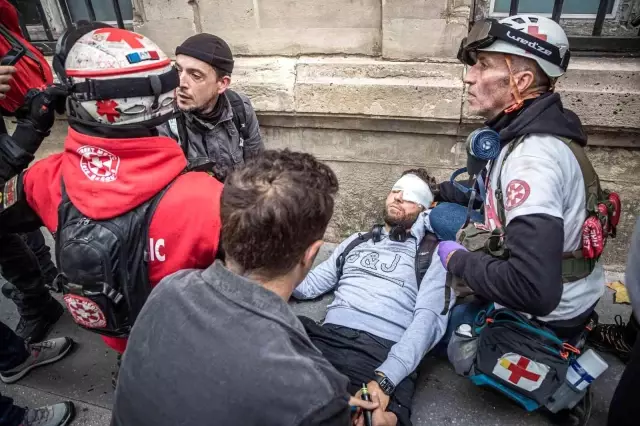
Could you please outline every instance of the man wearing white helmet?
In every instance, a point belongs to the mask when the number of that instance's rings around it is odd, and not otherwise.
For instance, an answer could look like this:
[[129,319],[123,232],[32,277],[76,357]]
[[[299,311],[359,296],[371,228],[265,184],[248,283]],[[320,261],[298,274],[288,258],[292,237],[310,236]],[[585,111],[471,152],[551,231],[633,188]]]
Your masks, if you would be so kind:
[[[469,172],[487,184],[484,202],[484,224],[472,224],[459,233],[459,242],[449,241],[439,244],[439,255],[446,269],[467,287],[468,292],[475,294],[479,302],[459,305],[452,312],[447,336],[462,323],[472,324],[476,313],[488,303],[523,313],[550,328],[562,340],[573,342],[583,337],[585,328],[595,314],[594,309],[604,290],[604,271],[598,263],[606,237],[614,232],[619,210],[619,198],[600,189],[598,178],[584,152],[587,140],[579,118],[561,105],[560,95],[554,92],[555,81],[566,72],[570,56],[568,39],[560,26],[548,18],[530,15],[516,15],[498,21],[490,20],[477,22],[461,45],[458,58],[469,67],[464,81],[468,86],[468,110],[487,119],[484,125],[497,133],[497,156],[483,161],[470,154]],[[468,229],[486,231],[486,243],[473,248],[464,241],[463,235],[471,235]],[[453,186],[448,182],[440,184],[439,201],[460,201]]]
[[178,76],[169,59],[151,40],[133,32],[99,23],[93,23],[65,33],[59,40],[54,58],[54,70],[71,93],[66,103],[69,128],[63,152],[39,161],[25,172],[2,184],[5,202],[0,208],[0,233],[35,228],[43,224],[56,236],[56,256],[60,274],[57,279],[63,290],[65,303],[75,322],[86,329],[102,334],[108,345],[120,352],[124,351],[129,331],[151,288],[167,275],[185,268],[203,268],[213,263],[217,251],[220,224],[218,207],[223,184],[204,173],[183,173],[187,163],[182,151],[173,139],[158,135],[156,127],[172,115],[175,90],[178,84]]

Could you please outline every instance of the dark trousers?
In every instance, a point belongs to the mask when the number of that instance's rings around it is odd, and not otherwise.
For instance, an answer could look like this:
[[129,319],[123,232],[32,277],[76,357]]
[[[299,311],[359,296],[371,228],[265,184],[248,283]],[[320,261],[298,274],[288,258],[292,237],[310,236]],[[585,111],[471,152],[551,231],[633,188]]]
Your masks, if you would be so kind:
[[[615,391],[609,408],[608,421],[608,426],[632,426],[637,425],[640,417],[640,406],[638,403],[637,393],[640,388],[640,340],[637,333],[634,338],[635,342],[629,360],[617,386]],[[637,323],[633,315],[629,322]],[[628,343],[631,339],[624,338]]]
[[39,228],[38,230],[23,234],[23,237],[28,246],[37,258],[44,281],[44,283],[49,284],[55,279],[58,273],[57,269],[52,259],[50,249],[46,244],[45,238],[41,230]]
[[18,234],[9,234],[0,236],[0,264],[2,275],[11,285],[7,286],[3,293],[14,301],[21,316],[26,319],[37,317],[42,314],[42,308],[52,299],[45,285],[44,276],[37,256],[27,243],[29,240],[44,258],[46,268],[56,267],[46,265],[46,258],[51,263],[49,251],[44,243],[44,238],[40,230],[31,233],[22,235]]
[[[19,337],[7,326],[0,322],[0,371],[5,371],[15,367],[25,361],[29,355],[23,340]],[[7,426],[16,426],[22,423],[26,409],[14,405],[11,398],[5,397],[0,394],[0,425]]]
[[[375,336],[367,332],[330,324],[320,325],[308,317],[299,317],[314,345],[321,351],[326,359],[341,373],[348,377],[350,381],[348,391],[353,395],[362,387],[362,383],[367,383],[375,379],[375,371],[386,359],[391,348],[395,342]],[[386,411],[392,411],[398,417],[398,425],[405,426],[411,426],[411,406],[418,374],[415,372],[397,384]]]

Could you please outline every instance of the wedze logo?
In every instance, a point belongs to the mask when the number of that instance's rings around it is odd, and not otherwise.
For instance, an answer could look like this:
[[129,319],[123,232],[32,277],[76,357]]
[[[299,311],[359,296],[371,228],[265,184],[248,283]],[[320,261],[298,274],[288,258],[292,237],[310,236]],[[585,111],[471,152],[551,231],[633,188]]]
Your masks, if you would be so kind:
[[533,48],[542,53],[548,56],[549,56],[553,53],[550,50],[546,49],[540,45],[536,42],[531,42],[521,37],[512,35],[511,36],[510,31],[507,31],[507,36],[513,40],[514,40],[522,44],[528,45],[529,47]]

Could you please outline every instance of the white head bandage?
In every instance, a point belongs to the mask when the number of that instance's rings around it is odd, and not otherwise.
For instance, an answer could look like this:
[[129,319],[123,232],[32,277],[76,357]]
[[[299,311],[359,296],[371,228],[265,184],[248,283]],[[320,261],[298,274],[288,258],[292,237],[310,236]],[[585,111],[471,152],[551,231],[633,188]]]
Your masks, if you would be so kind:
[[402,196],[403,200],[413,202],[421,205],[427,209],[431,206],[434,198],[428,184],[414,174],[408,174],[401,177],[393,186],[392,191],[402,191]]

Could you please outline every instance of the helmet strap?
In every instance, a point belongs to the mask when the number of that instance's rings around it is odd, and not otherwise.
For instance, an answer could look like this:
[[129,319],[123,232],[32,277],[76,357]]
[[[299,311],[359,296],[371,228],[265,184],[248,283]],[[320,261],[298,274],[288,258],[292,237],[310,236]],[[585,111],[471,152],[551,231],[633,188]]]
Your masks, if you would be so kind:
[[507,66],[509,74],[509,81],[512,94],[516,102],[503,111],[506,113],[510,113],[521,109],[524,104],[525,100],[539,97],[543,93],[536,87],[530,91],[530,93],[522,95],[518,87],[512,70],[511,59],[510,55],[506,54],[504,56]]

